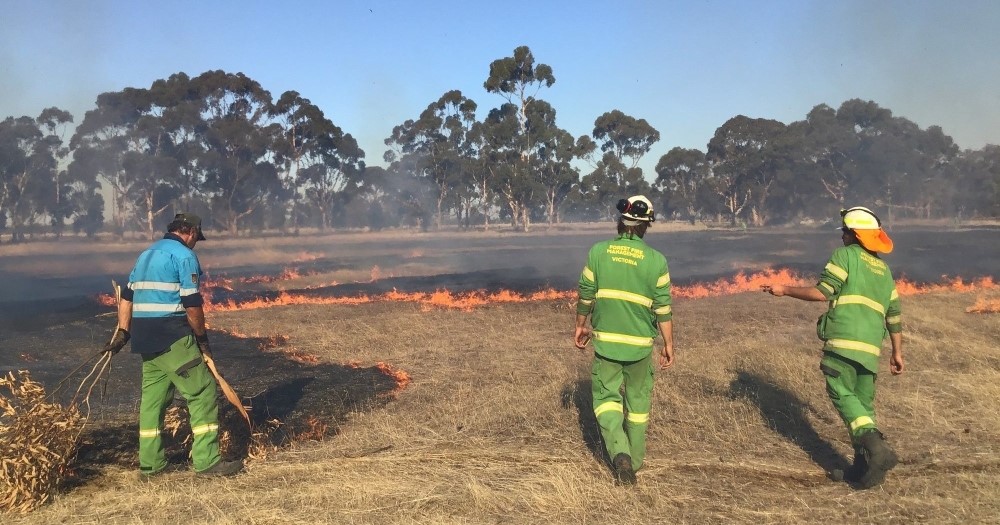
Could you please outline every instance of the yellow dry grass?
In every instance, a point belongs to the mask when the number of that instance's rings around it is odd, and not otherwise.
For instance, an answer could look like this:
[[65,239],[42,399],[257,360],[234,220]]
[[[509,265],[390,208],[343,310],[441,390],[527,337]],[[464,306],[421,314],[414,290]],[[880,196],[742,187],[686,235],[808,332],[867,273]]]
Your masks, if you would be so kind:
[[75,454],[84,419],[74,405],[67,407],[48,400],[43,385],[32,380],[28,371],[18,371],[0,378],[0,513],[27,513],[47,502],[56,490]]
[[427,523],[996,523],[1000,508],[1000,316],[965,314],[971,295],[946,293],[909,297],[904,303],[907,372],[900,377],[880,374],[877,404],[880,425],[902,460],[880,488],[858,492],[825,476],[851,453],[845,430],[825,396],[813,323],[823,306],[747,292],[735,296],[675,302],[678,364],[657,376],[647,462],[634,489],[617,487],[600,459],[589,395],[589,356],[571,347],[572,309],[562,301],[509,304],[469,311],[423,311],[415,304],[376,303],[357,306],[295,306],[214,314],[213,328],[287,335],[292,346],[327,363],[387,363],[410,374],[410,385],[386,406],[354,414],[324,441],[301,443],[271,454],[237,478],[205,481],[187,473],[166,475],[148,486],[137,483],[134,472],[110,466],[100,477],[24,517],[5,518],[4,523],[342,523],[346,524]]

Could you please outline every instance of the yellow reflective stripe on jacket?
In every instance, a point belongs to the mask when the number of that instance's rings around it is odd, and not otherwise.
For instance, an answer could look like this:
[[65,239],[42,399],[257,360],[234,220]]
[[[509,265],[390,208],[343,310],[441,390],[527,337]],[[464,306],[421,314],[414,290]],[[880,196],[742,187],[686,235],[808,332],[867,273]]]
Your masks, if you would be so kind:
[[824,266],[826,270],[843,281],[846,281],[848,277],[848,272],[836,265],[831,262]]
[[631,423],[638,424],[643,424],[648,423],[649,419],[649,413],[629,413],[627,417],[627,421]]
[[844,295],[837,298],[836,305],[855,304],[866,306],[878,312],[883,315],[885,315],[885,310],[883,306],[877,302],[867,297],[860,295]]
[[635,303],[648,307],[652,305],[653,299],[634,293],[621,290],[607,289],[599,289],[596,294],[596,298],[617,299]]
[[656,283],[656,288],[659,288],[665,286],[670,283],[670,277],[669,273],[663,274],[665,275],[660,276]]
[[852,431],[856,430],[861,427],[867,425],[873,425],[875,424],[872,418],[868,416],[861,416],[850,422],[850,427]]
[[895,300],[899,299],[898,291],[895,289],[893,289],[890,295],[890,300]]
[[590,268],[585,266],[582,272],[582,277],[583,277],[587,280],[593,282],[595,281],[595,276],[593,272]]
[[589,305],[593,303],[593,302],[592,298],[591,300],[579,299],[580,304]]
[[599,341],[626,344],[636,346],[651,346],[655,338],[651,337],[634,336],[623,334],[594,331],[593,333],[595,338]]
[[598,406],[594,409],[595,416],[599,416],[604,413],[610,411],[618,412],[619,413],[623,413],[623,405],[620,403],[612,401],[608,401]]
[[139,438],[155,438],[159,437],[161,430],[158,428],[154,429],[139,429]]
[[210,432],[218,431],[219,427],[218,423],[212,423],[208,424],[205,424],[194,427],[192,427],[192,434],[196,436]]
[[818,285],[826,290],[831,294],[835,292],[834,288],[828,284],[824,282],[819,282]]
[[886,318],[886,323],[889,324],[899,324],[901,321],[901,317],[902,316],[899,315],[895,316],[891,316]]
[[854,350],[879,355],[881,351],[881,347],[858,341],[854,341],[842,339],[831,339],[827,341],[827,345],[836,348],[851,350]]
[[654,313],[658,315],[663,315],[671,313],[672,310],[671,305],[665,305],[665,306],[658,308],[654,310]]

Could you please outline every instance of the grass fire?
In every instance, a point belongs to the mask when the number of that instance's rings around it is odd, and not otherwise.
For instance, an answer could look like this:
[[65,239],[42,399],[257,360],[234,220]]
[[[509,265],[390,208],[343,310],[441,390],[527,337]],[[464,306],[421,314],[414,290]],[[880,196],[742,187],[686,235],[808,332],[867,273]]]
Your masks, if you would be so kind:
[[[315,236],[307,239],[229,240],[198,253],[210,276],[211,305],[207,316],[216,364],[247,406],[254,427],[250,430],[233,407],[220,404],[226,454],[249,458],[247,473],[220,482],[192,476],[184,443],[191,435],[182,403],[171,409],[168,457],[180,469],[149,485],[135,481],[139,358],[122,351],[91,400],[91,416],[57,487],[30,514],[4,514],[4,523],[160,521],[160,517],[216,523],[557,523],[597,521],[610,514],[624,522],[768,523],[860,522],[988,522],[1000,512],[1000,376],[998,284],[978,261],[995,260],[1000,241],[995,230],[977,231],[967,262],[937,251],[927,231],[893,234],[898,248],[889,258],[902,299],[908,373],[891,378],[883,354],[877,402],[881,427],[900,454],[900,464],[876,491],[856,491],[828,476],[851,460],[852,447],[818,377],[819,347],[813,326],[826,304],[774,300],[759,291],[761,283],[813,284],[825,261],[829,232],[654,232],[647,239],[667,255],[674,284],[677,365],[655,378],[646,463],[633,490],[616,487],[605,465],[591,401],[590,355],[572,347],[575,289],[589,244],[609,234],[597,228],[578,233],[534,233],[512,238],[480,233],[451,242],[373,234]],[[6,303],[0,360],[5,368],[30,370],[32,380],[49,388],[104,342],[115,323],[103,291],[110,276],[123,280],[139,243],[66,258],[44,253],[0,258],[0,270],[20,276],[14,286],[44,290],[55,278],[66,294],[54,301]],[[245,253],[255,253],[256,264],[244,264]]]

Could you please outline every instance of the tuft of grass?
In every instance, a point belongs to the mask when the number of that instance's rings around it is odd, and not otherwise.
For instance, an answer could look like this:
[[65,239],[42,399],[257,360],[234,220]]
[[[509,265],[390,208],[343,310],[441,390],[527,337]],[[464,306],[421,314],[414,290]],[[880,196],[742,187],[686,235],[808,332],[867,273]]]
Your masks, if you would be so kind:
[[75,455],[84,420],[75,405],[66,406],[48,401],[44,386],[32,380],[28,371],[21,370],[0,378],[0,513],[27,513],[37,508],[49,500],[64,478]]

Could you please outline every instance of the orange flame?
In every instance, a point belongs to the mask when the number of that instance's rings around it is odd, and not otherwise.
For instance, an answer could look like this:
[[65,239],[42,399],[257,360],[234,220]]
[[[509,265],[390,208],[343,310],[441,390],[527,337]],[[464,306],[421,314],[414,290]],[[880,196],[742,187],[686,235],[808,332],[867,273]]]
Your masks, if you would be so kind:
[[96,299],[100,305],[108,307],[116,307],[116,298],[112,295],[108,293],[98,293]]
[[398,391],[404,389],[410,383],[411,379],[408,373],[402,370],[397,369],[390,364],[379,361],[375,366],[384,374],[391,377],[395,380],[396,384],[395,390]]
[[304,251],[298,253],[292,262],[310,262],[319,259],[323,256],[322,254],[312,253]]
[[206,305],[206,310],[222,310],[226,311],[256,309],[299,304],[342,305],[357,305],[375,302],[411,302],[420,304],[424,312],[436,307],[468,311],[488,304],[535,301],[553,299],[567,299],[575,297],[576,292],[547,289],[528,294],[522,294],[508,290],[503,290],[492,293],[477,291],[454,293],[447,290],[440,290],[430,293],[393,291],[378,295],[363,295],[348,297],[316,297],[303,294],[294,294],[283,292],[273,299],[255,299],[243,302],[228,301],[224,303]]
[[902,295],[911,295],[927,293],[950,292],[968,292],[998,289],[998,284],[994,282],[993,277],[984,277],[967,282],[959,277],[951,279],[946,276],[942,276],[942,282],[933,284],[916,284],[904,278],[896,280],[897,291]]
[[[422,292],[402,292],[395,290],[377,295],[363,295],[344,297],[318,297],[305,293],[280,292],[278,296],[272,299],[258,298],[239,302],[232,300],[219,303],[213,302],[211,290],[202,290],[206,310],[226,311],[258,309],[279,306],[306,304],[319,305],[358,305],[376,302],[409,302],[419,304],[422,312],[438,308],[466,311],[493,304],[554,300],[575,300],[577,291],[549,289],[528,293],[521,293],[510,290],[453,292],[443,289],[428,293]],[[741,272],[730,278],[724,278],[713,282],[674,286],[672,293],[675,298],[692,299],[759,291],[762,284],[782,284],[794,286],[804,286],[816,282],[786,269],[766,270],[749,274]],[[990,276],[968,281],[958,278],[944,277],[941,283],[919,284],[903,278],[897,280],[897,289],[901,295],[909,295],[944,292],[967,292],[999,289],[1000,285]],[[97,300],[104,306],[115,306],[114,297],[108,294],[99,294]],[[381,271],[377,265],[371,268],[372,283],[381,277]],[[229,281],[212,280],[212,286],[233,288],[227,286]],[[286,277],[293,274],[286,268]]]
[[981,297],[976,299],[976,303],[965,310],[968,313],[1000,313],[1000,299],[988,299]]
[[807,280],[786,269],[776,270],[766,269],[760,272],[748,274],[741,272],[730,279],[720,279],[711,283],[699,283],[683,286],[673,286],[672,295],[679,298],[700,298],[733,294],[760,290],[760,286],[766,284],[778,284],[794,286],[802,286],[808,283]]

